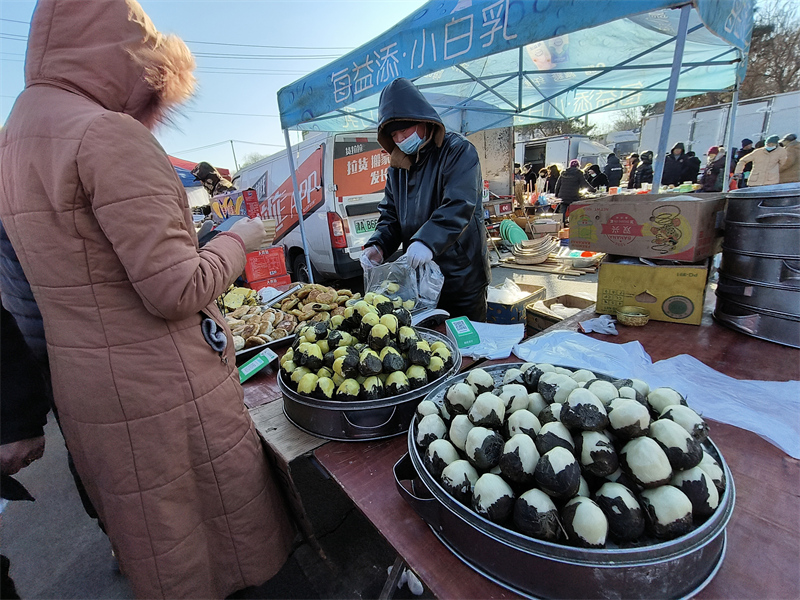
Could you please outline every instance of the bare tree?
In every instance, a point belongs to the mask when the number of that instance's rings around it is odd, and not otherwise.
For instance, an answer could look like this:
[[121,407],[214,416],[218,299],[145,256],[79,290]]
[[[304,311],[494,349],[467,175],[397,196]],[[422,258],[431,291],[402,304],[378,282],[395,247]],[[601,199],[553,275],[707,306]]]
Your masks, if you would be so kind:
[[[747,75],[740,86],[740,100],[800,90],[800,13],[797,0],[762,0],[756,7],[755,20],[748,57]],[[732,92],[723,90],[677,99],[675,105],[675,110],[684,110],[722,104],[729,104],[732,100]],[[655,109],[652,114],[663,114],[665,102],[654,104]]]
[[241,163],[239,168],[242,169],[259,161],[263,159],[268,157],[270,155],[253,152],[245,155]]
[[595,125],[586,123],[580,119],[568,119],[570,120],[548,121],[534,124],[515,126],[516,131],[537,138],[569,134],[574,134],[591,135],[594,131]]
[[747,98],[793,91],[800,89],[800,14],[796,0],[765,0],[760,3],[757,9],[748,62],[747,74],[740,88],[740,97]]

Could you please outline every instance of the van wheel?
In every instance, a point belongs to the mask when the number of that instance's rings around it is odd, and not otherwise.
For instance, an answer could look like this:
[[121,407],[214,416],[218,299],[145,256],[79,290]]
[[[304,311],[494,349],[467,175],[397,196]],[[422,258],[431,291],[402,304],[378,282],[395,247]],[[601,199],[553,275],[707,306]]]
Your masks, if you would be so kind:
[[292,269],[296,281],[306,283],[310,282],[308,270],[305,257],[303,253],[299,253],[294,257],[292,264]]

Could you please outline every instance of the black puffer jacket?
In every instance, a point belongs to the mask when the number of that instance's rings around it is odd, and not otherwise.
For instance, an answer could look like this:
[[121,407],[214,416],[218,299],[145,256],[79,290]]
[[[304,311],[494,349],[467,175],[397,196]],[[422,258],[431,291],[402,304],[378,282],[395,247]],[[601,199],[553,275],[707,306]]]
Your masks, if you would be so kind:
[[623,174],[623,168],[619,158],[617,158],[615,154],[610,154],[607,159],[607,163],[603,172],[608,181],[607,185],[610,187],[618,187],[621,181]]
[[42,317],[28,281],[4,228],[0,222],[0,292],[2,292],[2,304],[11,313],[27,344],[40,366],[49,369],[48,365],[47,350]]
[[640,156],[640,163],[636,171],[634,185],[635,188],[641,188],[643,183],[652,183],[654,173],[652,165],[653,156],[652,153],[646,152]]
[[556,185],[555,195],[562,200],[562,204],[565,208],[575,201],[580,200],[580,190],[583,189],[595,190],[587,181],[582,171],[577,167],[569,167],[562,173]]
[[50,406],[41,370],[36,365],[29,349],[11,313],[0,305],[1,320],[0,325],[1,338],[0,343],[0,401],[0,444],[6,444],[26,439],[30,439],[42,436]]
[[[398,78],[383,90],[380,100],[378,138],[381,145],[391,156],[383,201],[379,205],[380,217],[375,232],[366,245],[378,245],[386,258],[402,245],[405,250],[413,241],[420,241],[432,250],[434,260],[442,270],[445,280],[439,305],[454,316],[465,315],[474,320],[486,320],[486,291],[491,277],[481,196],[482,182],[480,165],[476,149],[467,139],[457,133],[446,133],[444,125],[435,110],[408,79]],[[411,157],[403,153],[384,129],[387,123],[400,120],[428,123],[431,134],[417,153]]]
[[[675,144],[672,150],[665,158],[664,166],[661,183],[664,185],[671,185],[678,186],[683,182],[686,169],[686,160],[684,144],[679,142]],[[676,149],[681,149],[681,154],[676,157],[672,152]]]

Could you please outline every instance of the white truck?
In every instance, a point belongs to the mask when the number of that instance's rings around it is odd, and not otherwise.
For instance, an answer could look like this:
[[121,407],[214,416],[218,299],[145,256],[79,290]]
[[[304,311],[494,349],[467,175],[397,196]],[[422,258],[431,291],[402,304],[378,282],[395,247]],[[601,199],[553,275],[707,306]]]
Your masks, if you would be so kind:
[[572,134],[533,139],[526,139],[518,133],[515,145],[515,161],[521,165],[531,164],[536,171],[555,163],[562,170],[569,166],[569,161],[578,159],[582,167],[587,164],[598,164],[601,168],[605,166],[607,156],[613,151],[609,148],[591,140],[588,136]]
[[[746,100],[738,103],[734,127],[733,147],[740,148],[742,139],[747,138],[755,143],[772,135],[783,136],[790,133],[800,134],[800,91]],[[668,151],[676,142],[683,142],[687,151],[694,151],[698,157],[704,157],[711,146],[727,146],[730,104],[724,104],[674,112],[667,144]],[[639,146],[639,153],[648,150],[656,151],[660,134],[663,115],[653,115],[645,118],[642,125]]]
[[[379,215],[377,207],[383,196],[389,157],[378,144],[376,132],[318,133],[292,147],[310,257],[315,279],[343,279],[359,276],[362,272],[359,260],[363,247],[375,229]],[[277,223],[274,244],[284,246],[288,269],[294,274],[294,280],[309,281],[287,156],[284,150],[242,169],[234,175],[234,183],[240,191],[251,188],[257,191],[262,218],[274,218]]]

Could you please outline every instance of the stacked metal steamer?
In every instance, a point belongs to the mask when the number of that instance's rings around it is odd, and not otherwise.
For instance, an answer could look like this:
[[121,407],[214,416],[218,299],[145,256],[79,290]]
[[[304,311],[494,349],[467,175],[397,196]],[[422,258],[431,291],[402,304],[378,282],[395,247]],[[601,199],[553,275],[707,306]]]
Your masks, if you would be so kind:
[[722,323],[748,335],[790,346],[800,348],[800,183],[746,188],[729,193],[725,225],[725,234],[714,318]]

